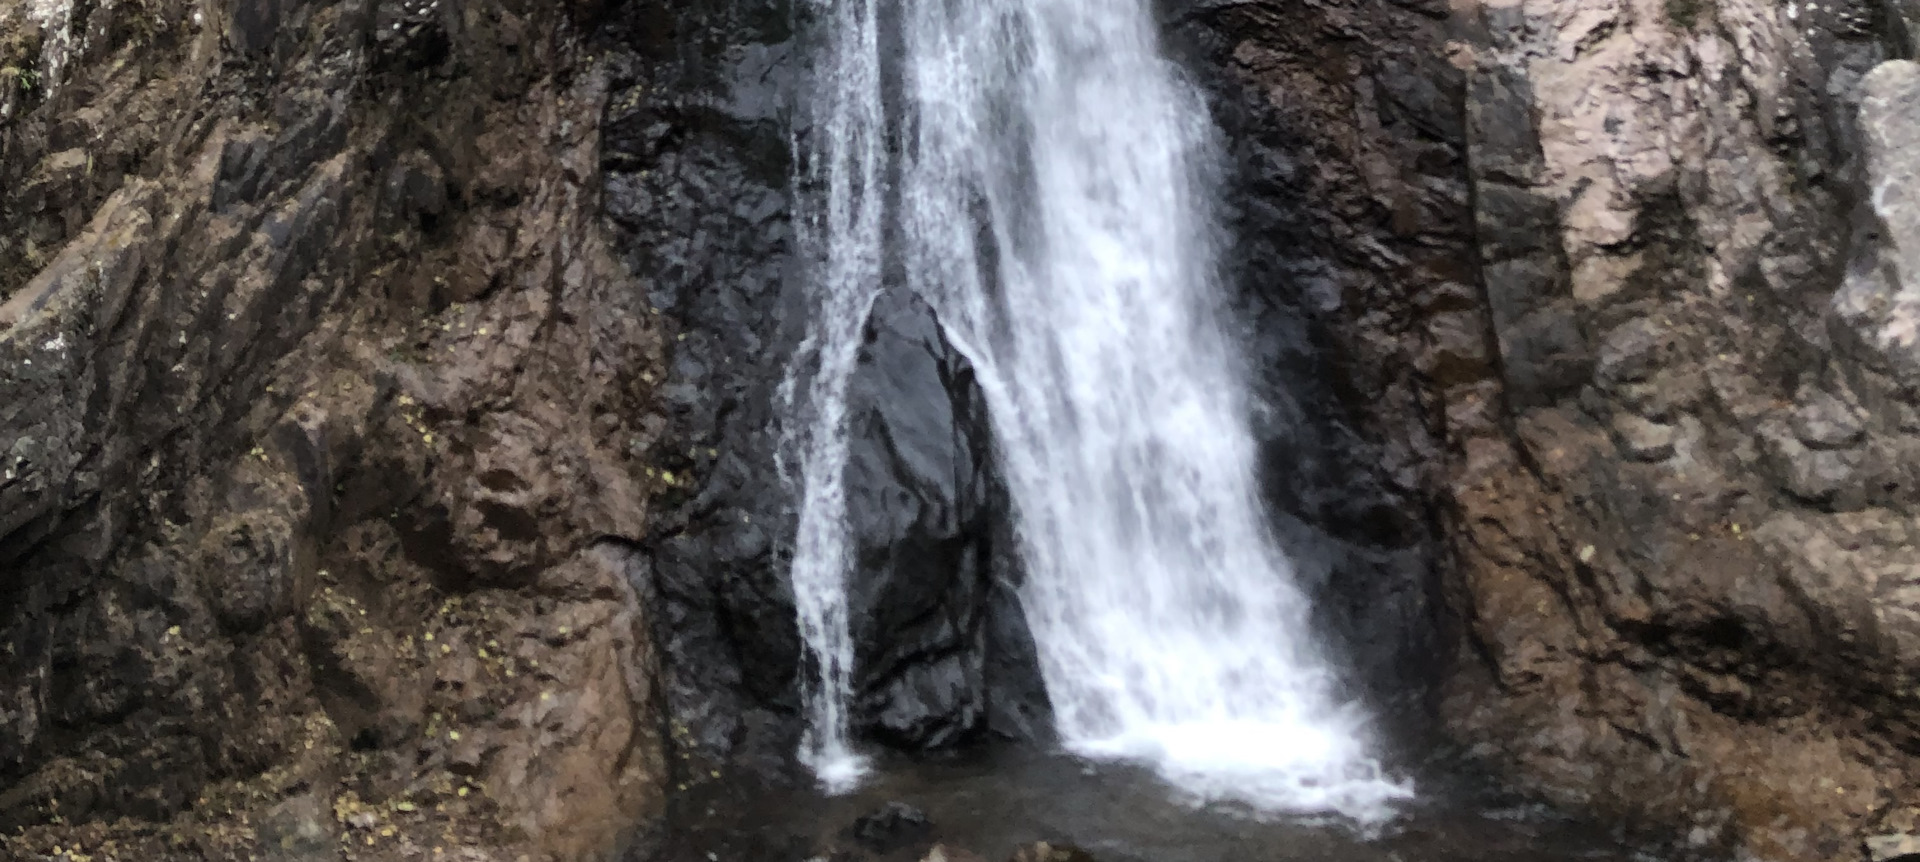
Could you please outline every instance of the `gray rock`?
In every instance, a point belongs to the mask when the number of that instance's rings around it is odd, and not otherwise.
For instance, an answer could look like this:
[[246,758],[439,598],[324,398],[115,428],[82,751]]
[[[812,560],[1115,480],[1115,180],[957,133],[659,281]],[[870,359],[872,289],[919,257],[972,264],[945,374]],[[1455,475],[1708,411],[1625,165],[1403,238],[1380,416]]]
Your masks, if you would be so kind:
[[1840,319],[1852,327],[1863,342],[1881,352],[1893,369],[1910,383],[1920,379],[1920,303],[1916,303],[1909,290],[1920,270],[1920,154],[1910,145],[1920,134],[1920,65],[1909,61],[1889,61],[1874,68],[1862,81],[1859,118],[1868,169],[1865,183],[1875,223],[1859,245],[1842,286],[1832,301]]
[[1891,862],[1920,857],[1920,836],[1901,833],[1868,837],[1863,842],[1872,862]]
[[1479,70],[1469,79],[1470,97],[1467,101],[1467,113],[1473,165],[1486,178],[1507,183],[1531,184],[1541,173],[1543,168],[1532,102],[1532,88],[1525,75],[1507,67]]
[[338,843],[334,830],[332,812],[324,795],[318,792],[312,792],[287,799],[270,810],[257,829],[264,858],[278,862],[304,862],[332,858]]
[[1672,347],[1672,335],[1668,329],[1644,318],[1638,318],[1611,329],[1601,340],[1595,368],[1597,381],[1607,385],[1616,385],[1647,380],[1667,359]]
[[200,564],[208,571],[226,571],[234,574],[209,595],[211,605],[223,625],[234,631],[253,632],[292,609],[295,577],[302,552],[299,531],[303,525],[298,514],[280,509],[264,507],[221,520],[202,541]]
[[[1037,677],[1037,659],[1029,658],[1023,670],[995,662],[989,631],[1025,625],[1015,606],[990,600],[996,581],[1018,576],[1010,570],[994,571],[1011,545],[997,540],[995,520],[1006,511],[995,475],[984,401],[967,361],[947,343],[930,308],[904,291],[884,294],[873,307],[859,366],[850,385],[847,517],[854,534],[857,563],[851,581],[859,706],[856,722],[888,742],[909,747],[940,747],[961,741],[986,728],[991,701],[1002,699],[1001,683],[1012,683],[1007,697],[1031,696],[1033,688],[1020,680]],[[1013,619],[988,621],[996,611]],[[990,670],[1012,671],[998,680]]]
[[1488,183],[1480,188],[1478,222],[1483,252],[1489,261],[1504,261],[1542,254],[1551,250],[1550,244],[1557,221],[1556,209],[1552,200],[1527,190],[1497,183]]
[[1865,434],[1865,426],[1860,416],[1848,405],[1833,395],[1825,392],[1815,392],[1801,402],[1794,414],[1792,422],[1796,438],[1812,449],[1840,449],[1849,448],[1860,442]]
[[1554,307],[1531,313],[1509,325],[1498,325],[1498,341],[1507,373],[1509,397],[1519,406],[1537,406],[1573,392],[1590,377],[1593,366],[1593,356],[1574,310],[1568,307]]
[[1862,456],[1858,450],[1830,450],[1809,448],[1776,426],[1766,434],[1777,474],[1784,489],[1803,503],[1838,510],[1858,509],[1864,503],[1859,472]]
[[1789,490],[1801,498],[1811,502],[1820,502],[1834,499],[1854,477],[1854,465],[1844,452],[1807,450],[1805,456],[1794,460],[1789,481]]
[[932,835],[933,823],[923,811],[913,806],[898,802],[888,802],[880,808],[856,820],[847,833],[856,843],[875,852],[886,853],[925,841]]
[[1483,275],[1489,309],[1496,322],[1516,320],[1526,313],[1546,304],[1554,297],[1566,293],[1558,261],[1541,255],[1488,263]]
[[1673,455],[1677,430],[1674,426],[1653,422],[1633,414],[1620,414],[1613,421],[1613,430],[1624,452],[1633,460],[1647,462],[1663,461]]
[[1886,227],[1885,238],[1891,247],[1883,252],[1906,283],[1920,274],[1920,152],[1911,145],[1920,135],[1920,64],[1901,59],[1880,64],[1863,79],[1859,118],[1866,141],[1874,210]]

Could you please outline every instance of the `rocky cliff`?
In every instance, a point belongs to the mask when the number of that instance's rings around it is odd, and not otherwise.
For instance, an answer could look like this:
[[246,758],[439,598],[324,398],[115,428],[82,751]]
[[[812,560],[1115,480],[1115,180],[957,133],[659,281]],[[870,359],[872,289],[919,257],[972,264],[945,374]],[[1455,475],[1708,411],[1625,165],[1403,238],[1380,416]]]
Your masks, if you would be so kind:
[[587,5],[153,0],[112,4],[33,3],[1,10],[0,317],[0,806],[9,859],[58,845],[114,858],[384,857],[435,846],[462,859],[608,856],[661,804],[662,755],[650,621],[629,580],[653,493],[672,484],[648,468],[650,374],[664,366],[664,333],[610,249],[599,215],[600,119],[608,77],[584,36]]
[[1669,831],[1689,852],[1771,859],[1828,859],[1893,854],[1915,824],[1913,709],[1915,424],[1909,268],[1915,78],[1908,7],[1887,4],[1523,2],[1206,4],[1176,18],[1219,70],[1237,153],[1266,143],[1250,177],[1281,182],[1309,216],[1292,220],[1295,249],[1321,248],[1329,264],[1293,280],[1319,330],[1320,355],[1370,435],[1383,443],[1392,484],[1429,507],[1448,550],[1440,565],[1441,629],[1460,652],[1443,676],[1441,726],[1498,771],[1552,798]]
[[[0,9],[0,824],[6,853],[80,847],[120,858],[392,858],[433,848],[475,859],[645,854],[672,798],[728,769],[784,775],[798,729],[798,639],[784,574],[793,525],[776,414],[804,315],[787,283],[797,264],[788,193],[808,40],[786,4],[428,0],[37,0]],[[1416,752],[1442,732],[1482,765],[1545,797],[1648,826],[1697,853],[1788,860],[1859,858],[1865,838],[1917,830],[1915,673],[1920,667],[1920,579],[1908,548],[1920,502],[1920,305],[1912,290],[1920,89],[1907,6],[1694,0],[1242,0],[1161,3],[1169,42],[1207,93],[1223,134],[1234,304],[1257,379],[1264,487],[1346,665]],[[1005,507],[971,373],[920,304],[896,292],[875,313],[855,390],[861,734],[908,749],[1044,736],[1046,708],[1017,606]]]
[[1456,726],[1561,798],[1657,818],[1678,828],[1690,847],[1782,859],[1858,857],[1865,837],[1915,828],[1913,686],[1919,621],[1913,553],[1916,449],[1908,249],[1912,242],[1915,69],[1899,5],[1665,2],[1490,4],[1475,11],[1454,53],[1467,75],[1465,112],[1484,305],[1498,357],[1505,409],[1496,423],[1460,430],[1448,491],[1457,521],[1458,589],[1485,678],[1460,677],[1449,705]]

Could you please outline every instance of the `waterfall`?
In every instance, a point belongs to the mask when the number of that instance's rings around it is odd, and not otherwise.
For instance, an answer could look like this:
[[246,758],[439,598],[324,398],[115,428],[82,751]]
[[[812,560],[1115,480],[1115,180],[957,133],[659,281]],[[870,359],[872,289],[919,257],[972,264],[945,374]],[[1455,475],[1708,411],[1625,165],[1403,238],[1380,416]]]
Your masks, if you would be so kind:
[[883,260],[937,310],[952,342],[972,361],[985,394],[1011,496],[1027,578],[1021,596],[1064,744],[1082,755],[1144,761],[1189,794],[1281,810],[1337,812],[1372,820],[1410,788],[1385,776],[1367,749],[1363,714],[1342,700],[1329,664],[1309,640],[1308,604],[1263,517],[1246,391],[1233,342],[1222,325],[1215,260],[1220,234],[1210,214],[1217,145],[1199,94],[1161,53],[1148,0],[902,0],[883,25],[871,0],[820,0],[829,32],[804,162],[817,189],[807,218],[823,251],[814,284],[818,313],[856,315],[814,323],[813,434],[794,583],[810,591],[800,614],[815,661],[830,670],[814,686],[841,706],[815,703],[808,758],[845,750],[845,540],[810,535],[845,528],[838,476],[846,454],[818,438],[844,435],[844,412],[843,397],[866,308],[879,288]]

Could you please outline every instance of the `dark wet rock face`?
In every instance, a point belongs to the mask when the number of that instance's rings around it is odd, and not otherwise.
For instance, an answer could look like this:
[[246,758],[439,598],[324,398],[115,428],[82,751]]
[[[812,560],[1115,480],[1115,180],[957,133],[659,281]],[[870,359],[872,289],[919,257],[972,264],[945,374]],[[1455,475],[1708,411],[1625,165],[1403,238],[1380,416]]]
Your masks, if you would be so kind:
[[[1457,72],[1429,53],[1440,28],[1419,10],[1375,2],[1361,14],[1312,6],[1170,4],[1172,42],[1202,84],[1227,152],[1220,179],[1220,207],[1231,244],[1222,266],[1230,312],[1254,389],[1253,428],[1262,442],[1264,482],[1279,539],[1315,600],[1324,643],[1348,666],[1349,680],[1396,724],[1430,728],[1432,682],[1445,672],[1439,578],[1442,554],[1430,484],[1440,448],[1430,390],[1433,379],[1470,380],[1489,369],[1484,324],[1476,314],[1468,256]],[[1407,332],[1428,309],[1434,311],[1430,332]]]
[[[650,313],[673,330],[673,359],[658,381],[661,404],[645,421],[660,434],[654,455],[673,490],[650,534],[643,591],[660,610],[654,629],[664,648],[667,702],[676,741],[683,750],[745,760],[779,772],[790,761],[797,742],[799,640],[786,573],[792,509],[777,466],[776,397],[784,358],[793,341],[781,295],[793,245],[786,198],[785,83],[791,65],[783,12],[749,3],[684,5],[638,4],[625,7],[613,27],[633,53],[616,59],[617,87],[608,104],[604,158],[606,206],[627,266],[642,277]],[[667,21],[682,35],[672,39],[658,29]]]
[[860,721],[893,743],[909,745],[951,743],[975,730],[985,713],[977,696],[985,684],[981,619],[992,548],[987,547],[990,445],[984,407],[971,370],[945,342],[931,308],[901,291],[889,291],[876,301],[849,393],[847,515],[856,573],[849,586],[857,675],[863,695]]
[[[649,587],[664,605],[657,636],[667,645],[670,709],[689,751],[781,771],[789,767],[802,724],[797,686],[804,667],[788,577],[796,503],[792,477],[781,474],[783,383],[805,325],[804,270],[790,224],[788,127],[802,64],[783,12],[739,2],[673,10],[683,33],[699,34],[653,50],[636,28],[630,86],[611,99],[606,155],[608,210],[631,268],[645,275],[650,302],[676,328],[674,361],[662,384],[663,410],[652,419],[665,434],[656,461],[671,468],[677,489],[653,534]],[[848,520],[856,565],[851,579],[856,627],[856,732],[884,744],[912,749],[954,746],[990,732],[1026,739],[1045,731],[1046,709],[1032,646],[1013,593],[1017,583],[1003,493],[995,477],[985,408],[969,367],[944,340],[929,308],[903,291],[893,291],[874,308],[851,398]],[[643,28],[653,20],[641,5],[622,26]]]
[[1018,571],[1005,492],[995,472],[985,400],[965,359],[947,343],[929,306],[899,290],[877,300],[849,395],[848,517],[857,562],[851,592],[859,699],[857,723],[881,741],[906,748],[943,747],[976,738],[990,727],[1003,735],[1026,740],[1043,731],[1048,714],[1034,655],[1017,602]]
[[785,90],[791,68],[784,12],[770,5],[741,2],[691,5],[629,4],[609,24],[616,42],[633,48],[613,59],[617,74],[608,104],[603,155],[605,206],[627,268],[640,275],[650,314],[673,330],[673,360],[656,381],[661,403],[643,422],[659,435],[653,454],[661,479],[673,486],[650,533],[644,591],[659,609],[654,629],[664,649],[667,699],[678,742],[719,756],[739,750],[775,768],[790,758],[797,739],[795,681],[801,651],[785,569],[792,509],[776,466],[775,402],[783,360],[793,341],[781,292],[792,251],[786,191]]

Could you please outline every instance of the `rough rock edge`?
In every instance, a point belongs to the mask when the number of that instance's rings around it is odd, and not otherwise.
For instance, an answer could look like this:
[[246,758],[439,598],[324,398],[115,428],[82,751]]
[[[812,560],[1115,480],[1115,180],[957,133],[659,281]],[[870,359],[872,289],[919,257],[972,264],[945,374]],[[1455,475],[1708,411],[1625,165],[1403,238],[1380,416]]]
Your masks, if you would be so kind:
[[540,4],[267,3],[155,2],[97,11],[63,81],[0,131],[0,206],[15,227],[0,250],[1,439],[8,441],[0,493],[0,675],[10,686],[0,720],[0,809],[9,856],[61,849],[106,858],[388,857],[438,845],[460,859],[610,857],[661,802],[653,653],[628,577],[654,479],[640,462],[647,391],[628,382],[660,364],[659,341],[597,224],[599,115],[605,85],[564,10]]

